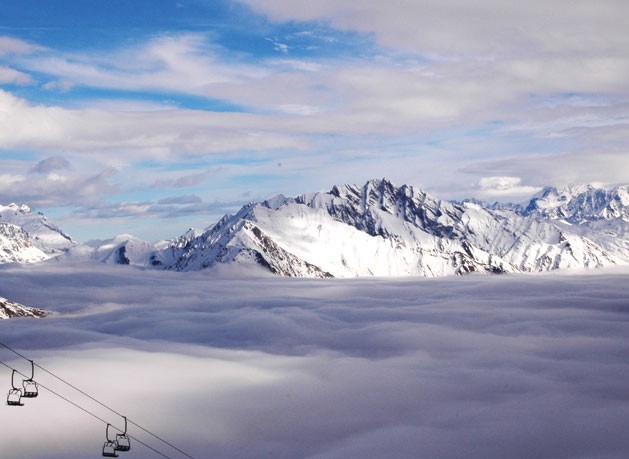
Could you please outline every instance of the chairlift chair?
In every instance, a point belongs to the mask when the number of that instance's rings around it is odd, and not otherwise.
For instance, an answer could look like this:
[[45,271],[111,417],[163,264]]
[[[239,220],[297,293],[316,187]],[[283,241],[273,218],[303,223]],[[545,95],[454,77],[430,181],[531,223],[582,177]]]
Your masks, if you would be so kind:
[[123,433],[116,434],[116,445],[115,450],[125,452],[130,450],[130,440],[127,434],[127,420],[126,416],[123,416],[125,421],[125,428]]
[[106,429],[106,441],[103,446],[102,455],[104,457],[119,457],[116,453],[117,442],[114,440],[110,440],[108,433],[110,425],[108,422]]
[[7,405],[12,406],[23,406],[23,403],[21,402],[22,394],[22,389],[15,387],[14,380],[14,376],[16,372],[14,368],[11,379],[12,388],[9,390],[7,398]]
[[22,384],[23,386],[23,392],[22,397],[29,398],[34,398],[38,396],[38,387],[37,382],[33,381],[34,373],[34,363],[31,359],[31,376],[29,379],[23,380]]

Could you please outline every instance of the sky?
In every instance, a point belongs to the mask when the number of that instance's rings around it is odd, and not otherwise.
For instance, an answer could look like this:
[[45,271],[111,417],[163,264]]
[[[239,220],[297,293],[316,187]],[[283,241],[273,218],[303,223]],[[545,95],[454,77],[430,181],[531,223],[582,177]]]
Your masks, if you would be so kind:
[[[197,459],[379,459],[383,458],[520,459],[537,458],[626,459],[629,443],[626,429],[629,422],[628,268],[539,275],[475,276],[435,279],[294,279],[210,271],[178,273],[99,264],[73,265],[47,262],[31,265],[1,265],[0,297],[56,312],[50,318],[0,320],[0,341]],[[2,433],[0,456],[9,459],[80,459],[100,457],[107,422],[122,429],[122,419],[37,368],[34,379],[46,387],[36,399],[25,399],[23,408],[0,406]],[[185,457],[131,425],[128,433],[174,459]],[[0,360],[30,376],[30,364],[1,347]],[[133,440],[127,457],[151,459],[161,457]],[[49,392],[49,388],[101,418],[102,422]],[[8,390],[12,371],[0,365],[0,381]]]
[[177,237],[190,227],[203,228],[246,203],[282,193],[289,196],[327,190],[338,184],[362,184],[370,179],[386,177],[397,184],[415,185],[443,199],[475,198],[521,202],[544,186],[589,183],[610,186],[629,182],[629,27],[629,3],[624,0],[533,0],[526,2],[487,0],[365,0],[99,0],[0,0],[0,204],[23,203],[45,214],[79,242],[127,232],[148,241]]

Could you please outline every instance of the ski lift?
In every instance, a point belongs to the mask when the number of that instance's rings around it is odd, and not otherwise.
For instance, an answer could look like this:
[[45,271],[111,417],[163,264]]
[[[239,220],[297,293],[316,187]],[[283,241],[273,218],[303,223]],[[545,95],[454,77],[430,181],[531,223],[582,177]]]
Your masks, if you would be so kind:
[[31,359],[31,376],[29,379],[23,380],[23,392],[22,397],[29,398],[34,398],[38,396],[38,387],[37,382],[33,381],[34,373],[34,363]]
[[102,456],[107,457],[119,457],[116,453],[117,443],[115,440],[110,440],[108,433],[110,425],[108,422],[106,429],[106,442],[104,443],[102,452]]
[[130,450],[130,440],[127,434],[127,420],[126,416],[123,416],[125,421],[125,427],[124,432],[116,435],[116,444],[115,451],[121,451],[125,452]]
[[14,380],[14,376],[16,372],[14,368],[11,379],[12,388],[9,390],[7,398],[7,405],[14,406],[23,406],[23,403],[21,402],[22,394],[22,389],[15,387]]

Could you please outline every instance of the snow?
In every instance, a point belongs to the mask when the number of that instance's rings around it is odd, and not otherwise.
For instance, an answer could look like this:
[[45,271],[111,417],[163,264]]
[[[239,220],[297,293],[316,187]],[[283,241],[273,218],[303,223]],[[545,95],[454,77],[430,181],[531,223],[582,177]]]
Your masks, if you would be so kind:
[[[439,457],[474,459],[561,457],[624,459],[629,448],[627,394],[629,390],[629,269],[624,267],[527,275],[378,279],[291,279],[232,272],[237,266],[184,273],[99,264],[0,265],[0,295],[20,303],[55,311],[51,318],[0,320],[0,340],[198,458],[217,457],[228,459],[267,458],[338,459]],[[100,456],[105,425],[42,389],[39,397],[18,408],[0,408],[4,439],[0,444],[0,456],[15,459],[38,457],[75,459]],[[121,419],[37,370],[34,378],[120,427]],[[130,433],[174,458],[183,457],[132,426]],[[26,372],[29,364],[3,349],[0,359]],[[159,457],[134,441],[128,457]],[[0,366],[0,377],[9,387],[11,371]]]
[[41,317],[46,316],[47,312],[43,310],[34,308],[30,308],[2,297],[0,297],[0,319],[8,319],[18,317]]
[[27,233],[21,228],[13,224],[0,221],[0,263],[32,263],[42,261],[50,257],[35,245]]
[[33,214],[28,206],[24,204],[19,206],[13,203],[7,206],[0,205],[0,222],[6,222],[20,227],[27,233],[36,247],[50,255],[57,254],[63,252],[74,245],[75,243],[71,238],[55,225],[52,223],[41,213]]
[[[369,181],[362,186],[352,185],[335,186],[329,193],[319,192],[291,198],[279,195],[260,203],[248,203],[235,216],[227,215],[202,231],[192,229],[175,239],[151,244],[127,234],[79,245],[66,238],[67,245],[55,260],[73,263],[79,260],[92,260],[104,263],[125,264],[162,269],[188,271],[205,269],[218,263],[256,265],[280,275],[298,277],[318,277],[413,276],[436,277],[475,272],[492,273],[535,272],[561,269],[590,268],[629,263],[629,213],[627,187],[604,190],[588,185],[563,189],[547,188],[534,197],[527,206],[490,206],[477,202],[454,203],[440,200],[419,189],[405,185],[397,187],[386,179]],[[43,259],[37,252],[26,254],[28,248],[65,235],[42,215],[35,218],[28,207],[13,204],[2,208],[2,216],[24,223],[21,229],[28,235],[18,247],[10,248],[11,238],[6,238],[5,257],[0,262],[34,262]],[[57,245],[42,248],[48,255],[60,253]],[[23,251],[20,255],[11,254],[14,249]]]

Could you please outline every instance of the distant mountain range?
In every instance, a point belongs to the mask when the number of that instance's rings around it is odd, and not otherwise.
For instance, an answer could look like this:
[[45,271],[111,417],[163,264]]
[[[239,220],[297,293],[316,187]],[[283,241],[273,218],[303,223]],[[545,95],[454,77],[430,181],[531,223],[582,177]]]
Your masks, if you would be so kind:
[[278,275],[296,277],[415,276],[432,277],[473,273],[539,272],[565,268],[598,267],[629,263],[629,194],[626,186],[604,189],[588,185],[561,189],[545,188],[524,205],[489,203],[473,200],[459,202],[440,200],[417,188],[406,185],[398,187],[386,179],[369,181],[362,186],[350,185],[334,186],[332,190],[293,197],[277,196],[263,202],[247,204],[236,215],[228,215],[203,230],[191,230],[175,239],[152,244],[128,235],[121,235],[109,240],[78,244],[41,214],[33,215],[26,206],[0,206],[0,262],[35,262],[54,257],[60,260],[87,260],[179,271],[195,271],[222,264],[255,266]]

